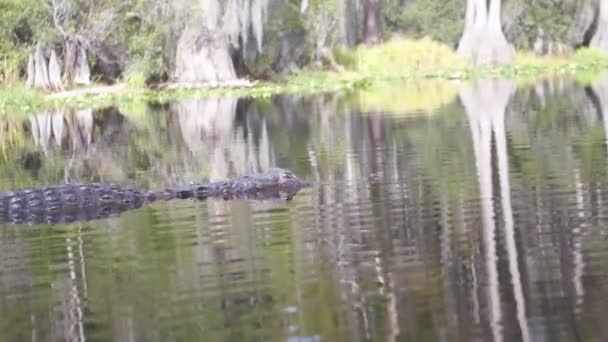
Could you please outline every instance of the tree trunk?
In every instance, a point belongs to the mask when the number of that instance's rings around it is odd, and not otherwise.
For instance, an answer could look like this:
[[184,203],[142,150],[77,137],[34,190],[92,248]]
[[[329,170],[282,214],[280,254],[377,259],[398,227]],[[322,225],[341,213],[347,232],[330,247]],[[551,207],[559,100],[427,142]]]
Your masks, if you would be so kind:
[[200,10],[202,10],[202,20],[193,19],[182,32],[178,40],[174,76],[175,81],[183,83],[218,83],[237,79],[233,62],[229,52],[228,42],[221,30],[219,23],[221,12],[218,0],[200,0]]
[[465,27],[458,51],[461,56],[470,58],[475,65],[498,65],[505,64],[511,61],[514,54],[514,50],[504,35],[501,25],[501,0],[490,0],[489,10],[486,0],[468,0],[465,21]]
[[501,0],[491,0],[490,5],[487,23],[485,29],[485,37],[479,45],[476,57],[474,61],[476,65],[501,65],[509,63],[513,59],[514,53],[514,49],[505,38],[501,25]]
[[76,61],[76,68],[74,76],[74,81],[73,79],[74,84],[86,85],[90,85],[90,76],[91,74],[89,65],[86,50],[81,46],[78,50]]
[[56,91],[63,90],[62,82],[61,77],[61,69],[57,57],[55,50],[53,49],[51,52],[49,63],[49,83],[51,89]]
[[90,74],[91,74],[87,56],[85,49],[72,41],[68,39],[65,43],[64,64],[64,73],[67,83],[73,85],[90,85]]
[[214,32],[205,28],[201,29],[190,27],[185,29],[179,39],[177,48],[176,59],[175,73],[174,77],[177,82],[190,83],[216,83],[233,80],[237,78],[233,63],[228,50],[228,45],[221,32]]
[[341,0],[339,3],[338,16],[340,31],[340,43],[348,47],[354,47],[361,39],[361,25],[363,13],[360,2],[360,0]]
[[457,53],[464,56],[468,56],[472,55],[472,50],[473,42],[472,40],[475,23],[475,0],[467,0],[466,10],[465,15],[465,24],[462,37],[458,45]]
[[34,58],[33,54],[31,55],[30,55],[28,59],[27,74],[26,87],[31,88],[34,86],[35,72],[35,67]]
[[473,0],[474,10],[473,9],[474,15],[474,23],[475,33],[479,33],[483,31],[486,27],[488,19],[488,15],[487,0]]
[[76,64],[77,47],[76,44],[69,40],[66,40],[64,46],[65,46],[64,51],[64,73],[66,81],[70,85],[74,83]]
[[570,41],[570,45],[576,48],[589,43],[591,38],[589,35],[594,32],[589,32],[594,23],[596,16],[596,4],[591,1],[578,1],[576,7],[575,13],[573,15],[575,21],[569,31]]
[[364,40],[366,44],[376,44],[380,41],[381,31],[381,7],[380,0],[365,0],[364,5]]
[[42,44],[38,42],[34,56],[34,87],[44,89],[48,89],[50,85],[48,77],[48,64],[45,56],[43,51]]
[[596,48],[601,50],[608,51],[608,0],[600,0],[599,7],[599,12],[596,31],[593,37],[590,42],[590,47]]

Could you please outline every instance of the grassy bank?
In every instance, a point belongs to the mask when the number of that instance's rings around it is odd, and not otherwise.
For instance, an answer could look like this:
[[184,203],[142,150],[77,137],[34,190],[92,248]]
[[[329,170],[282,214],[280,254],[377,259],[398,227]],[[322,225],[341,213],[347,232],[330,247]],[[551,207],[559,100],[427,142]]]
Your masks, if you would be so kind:
[[9,87],[0,88],[0,114],[29,113],[66,105],[81,107],[91,107],[134,102],[165,102],[179,98],[218,96],[234,96],[267,97],[280,93],[293,94],[310,94],[333,91],[365,88],[371,85],[384,85],[410,83],[420,80],[435,79],[472,79],[480,77],[502,77],[513,78],[521,82],[529,82],[540,78],[560,76],[575,77],[585,83],[593,82],[604,70],[608,70],[608,55],[591,49],[581,49],[569,55],[538,57],[528,52],[517,52],[514,62],[508,65],[493,68],[487,67],[472,67],[449,47],[428,39],[414,40],[396,38],[382,44],[371,47],[362,46],[354,50],[346,50],[336,51],[337,61],[346,68],[341,72],[306,71],[294,76],[283,77],[271,82],[260,82],[253,87],[241,88],[208,88],[173,90],[154,90],[125,84],[121,91],[113,93],[80,95],[58,99],[49,99],[47,95],[40,91],[26,89],[23,83],[17,83]]
[[540,57],[526,51],[517,51],[512,63],[498,67],[474,67],[467,61],[458,56],[454,50],[447,46],[428,39],[414,40],[395,38],[385,43],[369,48],[363,46],[352,52],[344,52],[344,62],[361,76],[373,79],[378,78],[418,79],[423,78],[447,78],[470,79],[480,77],[504,77],[522,80],[563,75],[574,76],[581,74],[595,74],[599,71],[608,69],[608,54],[593,49],[583,48],[572,53],[558,56],[546,56]]

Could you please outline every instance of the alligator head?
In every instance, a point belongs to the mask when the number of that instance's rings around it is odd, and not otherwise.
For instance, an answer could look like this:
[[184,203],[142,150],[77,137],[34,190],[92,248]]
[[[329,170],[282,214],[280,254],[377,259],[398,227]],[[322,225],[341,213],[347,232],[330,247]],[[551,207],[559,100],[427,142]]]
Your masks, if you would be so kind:
[[190,190],[183,192],[177,192],[177,197],[184,198],[192,196],[201,199],[205,199],[209,197],[219,197],[227,200],[232,199],[244,198],[251,199],[267,199],[280,198],[289,200],[301,189],[311,185],[296,177],[290,170],[279,168],[272,168],[263,173],[234,178],[222,181],[199,185],[195,186],[194,191]]
[[[271,186],[275,184],[281,189],[286,191],[290,190],[296,192],[302,188],[310,186],[310,184],[300,179],[292,173],[294,172],[287,169],[277,168],[271,168],[262,175],[270,178],[270,182],[267,183]],[[262,182],[262,187],[264,186],[264,182]]]
[[261,174],[248,176],[240,179],[238,178],[234,180],[239,190],[240,194],[234,194],[238,197],[243,195],[248,198],[265,199],[280,198],[289,200],[302,188],[310,186],[310,184],[300,179],[287,169],[277,168],[272,168]]

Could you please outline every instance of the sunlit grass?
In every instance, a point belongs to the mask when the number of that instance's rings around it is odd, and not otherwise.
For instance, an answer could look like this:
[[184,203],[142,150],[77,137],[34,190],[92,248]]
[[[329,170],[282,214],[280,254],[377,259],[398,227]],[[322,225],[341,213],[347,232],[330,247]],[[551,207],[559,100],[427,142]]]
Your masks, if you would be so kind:
[[13,111],[22,112],[26,112],[32,110],[45,104],[44,94],[39,91],[27,88],[24,83],[18,82],[6,87],[0,87],[0,113],[13,112]]
[[454,50],[444,44],[439,43],[429,38],[425,38],[418,40],[414,40],[398,37],[396,37],[384,43],[369,47],[363,45],[359,47],[354,51],[356,58],[356,71],[365,75],[384,76],[410,76],[414,74],[431,73],[441,69],[445,71],[462,69],[467,66],[467,61],[456,54]]

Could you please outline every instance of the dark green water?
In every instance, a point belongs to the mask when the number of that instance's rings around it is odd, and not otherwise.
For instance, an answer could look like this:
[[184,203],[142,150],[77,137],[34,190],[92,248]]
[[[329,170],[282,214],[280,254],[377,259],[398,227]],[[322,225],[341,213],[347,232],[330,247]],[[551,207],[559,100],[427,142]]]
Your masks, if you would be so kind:
[[[184,100],[169,105],[127,106],[94,111],[66,109],[1,120],[0,181],[1,190],[49,184],[98,181],[158,188],[193,181],[203,181],[256,172],[274,166],[287,167],[314,185],[300,192],[292,201],[183,201],[160,202],[107,219],[63,225],[0,225],[0,341],[521,341],[607,341],[608,335],[608,171],[607,125],[608,94],[601,84],[586,89],[564,80],[518,89],[506,81],[483,81],[459,90],[448,104],[424,111],[366,106],[357,94],[325,95],[311,98],[279,97],[261,101],[228,99]],[[398,101],[393,92],[383,100],[387,105]]]

